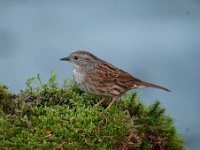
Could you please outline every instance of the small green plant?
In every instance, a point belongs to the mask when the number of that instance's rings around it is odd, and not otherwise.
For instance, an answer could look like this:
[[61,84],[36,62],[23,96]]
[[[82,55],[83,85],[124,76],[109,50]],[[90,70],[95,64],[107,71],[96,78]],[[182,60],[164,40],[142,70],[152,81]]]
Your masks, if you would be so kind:
[[83,149],[126,149],[147,150],[151,149],[160,150],[179,150],[183,149],[183,140],[177,132],[172,120],[170,117],[165,115],[165,110],[160,107],[159,100],[150,106],[146,106],[141,102],[136,93],[128,94],[121,98],[122,99],[107,111],[105,111],[104,105],[106,108],[108,102],[103,103],[101,106],[95,107],[94,106],[100,99],[100,97],[94,96],[79,90],[73,82],[67,84],[67,81],[60,87],[56,80],[57,75],[53,72],[50,78],[46,83],[43,83],[39,75],[26,81],[26,88],[16,95],[11,93],[5,85],[0,85],[0,148],[5,150],[10,149]]

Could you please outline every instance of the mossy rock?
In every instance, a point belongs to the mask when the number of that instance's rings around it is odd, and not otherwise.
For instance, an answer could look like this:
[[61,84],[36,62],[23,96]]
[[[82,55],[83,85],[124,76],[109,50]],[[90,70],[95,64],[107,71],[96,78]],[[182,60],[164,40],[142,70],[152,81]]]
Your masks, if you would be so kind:
[[165,110],[160,105],[159,100],[149,106],[144,105],[135,93],[128,94],[124,96],[107,111],[105,109],[108,103],[109,99],[100,106],[96,107],[93,105],[98,102],[100,98],[81,91],[72,83],[67,84],[66,80],[63,85],[59,86],[56,80],[56,74],[52,73],[51,77],[47,83],[42,83],[39,75],[27,81],[27,87],[18,94],[16,95],[12,94],[4,85],[0,85],[0,149],[73,149],[92,149],[103,149],[120,149],[148,150],[152,149],[159,150],[183,150],[183,138],[178,134],[171,118],[165,114]]

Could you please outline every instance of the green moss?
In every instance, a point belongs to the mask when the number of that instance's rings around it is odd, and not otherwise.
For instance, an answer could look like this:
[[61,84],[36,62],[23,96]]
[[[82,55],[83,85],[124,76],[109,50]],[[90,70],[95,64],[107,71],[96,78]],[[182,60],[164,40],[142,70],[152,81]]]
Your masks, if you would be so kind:
[[165,115],[165,110],[160,107],[159,100],[149,106],[142,104],[136,93],[128,94],[121,98],[122,100],[113,105],[109,111],[105,111],[104,105],[106,107],[108,102],[103,103],[100,107],[94,107],[94,104],[100,100],[100,98],[81,91],[72,83],[67,84],[66,80],[62,86],[59,86],[56,80],[56,74],[53,72],[47,83],[42,83],[39,75],[26,81],[27,87],[18,94],[16,95],[12,94],[5,86],[1,85],[0,90],[0,145],[1,149],[103,149],[142,149],[179,150],[183,149],[183,140],[177,132],[172,120],[170,117]]

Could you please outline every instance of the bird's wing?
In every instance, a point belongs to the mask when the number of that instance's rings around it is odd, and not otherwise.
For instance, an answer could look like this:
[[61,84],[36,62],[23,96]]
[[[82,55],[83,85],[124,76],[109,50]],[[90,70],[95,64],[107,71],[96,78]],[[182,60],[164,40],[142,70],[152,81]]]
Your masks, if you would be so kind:
[[125,72],[106,62],[102,62],[95,66],[95,68],[86,73],[85,78],[85,82],[86,86],[89,90],[91,93],[99,95],[112,96],[119,96],[134,87],[135,82],[133,81],[137,81],[135,78],[126,72]]

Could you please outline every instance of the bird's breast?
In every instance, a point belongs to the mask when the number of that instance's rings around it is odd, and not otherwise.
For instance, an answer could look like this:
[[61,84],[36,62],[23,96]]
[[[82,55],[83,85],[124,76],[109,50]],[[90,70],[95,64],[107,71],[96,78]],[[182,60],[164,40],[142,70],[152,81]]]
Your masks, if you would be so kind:
[[86,91],[87,93],[88,89],[88,88],[85,82],[85,72],[82,71],[78,69],[73,69],[73,76],[75,81],[77,85],[82,91]]
[[82,84],[84,82],[85,74],[76,69],[73,70],[74,78],[75,82],[78,84]]

